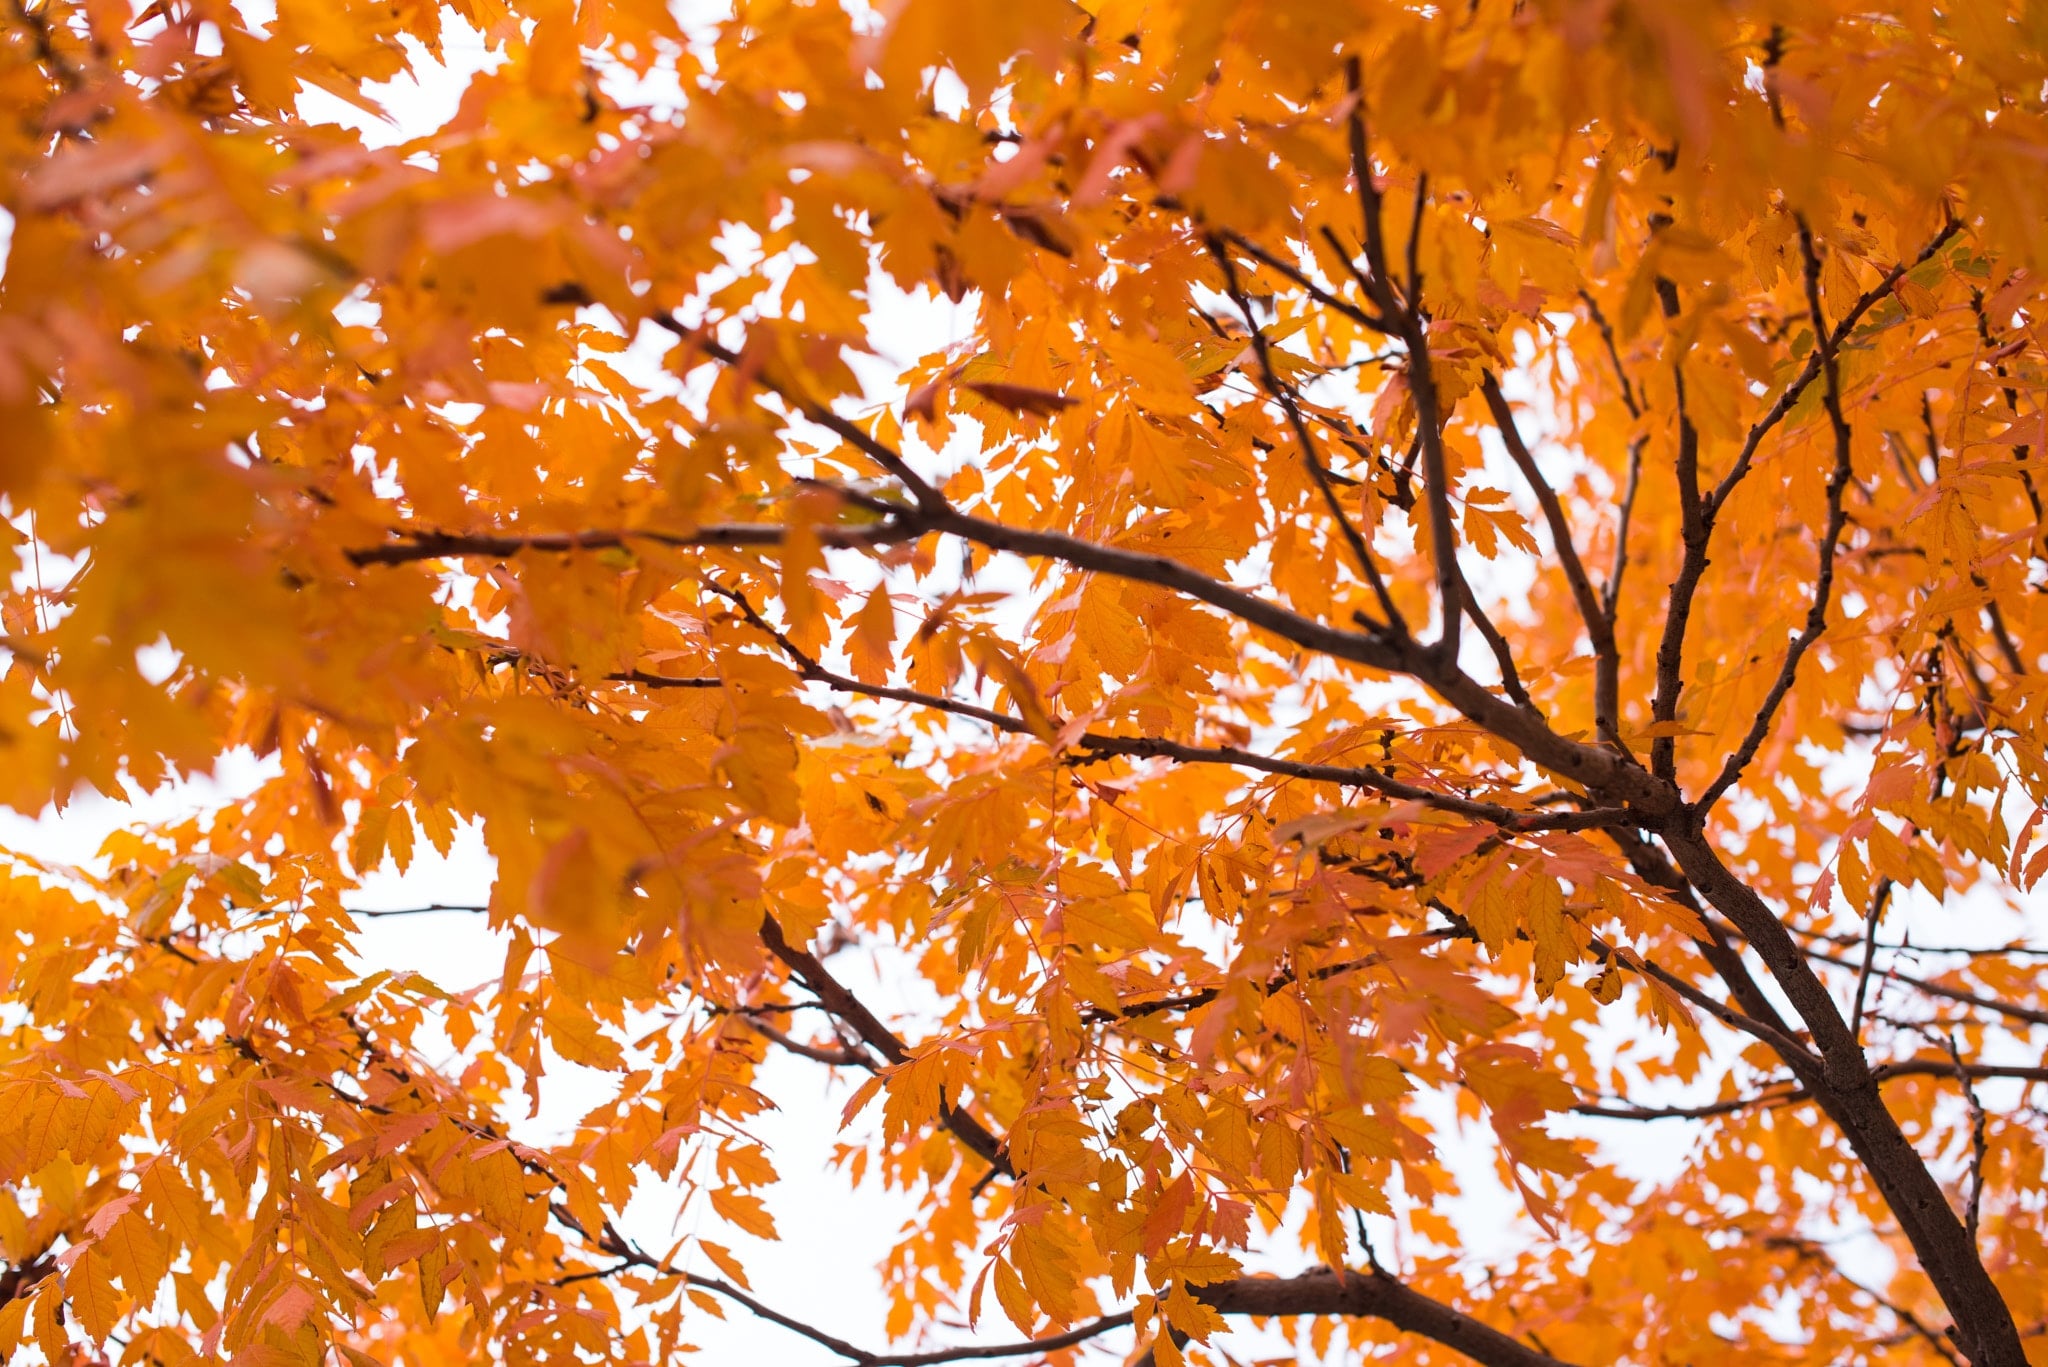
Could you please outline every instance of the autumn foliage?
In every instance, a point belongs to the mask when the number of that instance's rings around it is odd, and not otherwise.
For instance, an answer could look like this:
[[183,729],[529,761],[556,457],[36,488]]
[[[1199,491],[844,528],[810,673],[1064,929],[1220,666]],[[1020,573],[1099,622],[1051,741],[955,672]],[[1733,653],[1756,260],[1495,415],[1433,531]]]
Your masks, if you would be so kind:
[[[1219,1363],[1230,1317],[1257,1316],[1308,1359],[1491,1364],[2048,1363],[2048,942],[2027,901],[2048,862],[2048,334],[2048,7],[2035,0],[1455,0],[942,0],[681,7],[651,0],[3,0],[0,49],[0,488],[6,519],[0,802],[29,815],[82,792],[143,793],[246,751],[262,781],[221,807],[118,833],[85,868],[14,849],[0,894],[0,1349],[16,1364],[676,1364],[707,1317],[758,1314],[860,1367],[986,1359]],[[839,1171],[919,1210],[879,1277],[891,1338],[857,1343],[748,1287],[781,1238],[830,1238],[776,1201],[776,1155],[752,1137],[766,1060],[784,1053],[838,1077]],[[464,982],[363,970],[361,887],[475,827],[496,863],[484,917],[506,954]],[[446,121],[397,110],[395,92],[459,41],[491,53]],[[604,1073],[607,1099],[561,1134],[526,1127],[560,1067]],[[633,1235],[627,1204],[689,1214],[679,1243]]]

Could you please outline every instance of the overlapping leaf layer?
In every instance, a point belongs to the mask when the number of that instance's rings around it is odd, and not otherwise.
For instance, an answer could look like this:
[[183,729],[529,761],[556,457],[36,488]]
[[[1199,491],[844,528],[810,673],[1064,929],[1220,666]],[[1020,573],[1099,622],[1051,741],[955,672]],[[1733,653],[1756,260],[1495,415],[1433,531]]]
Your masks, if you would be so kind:
[[[757,1313],[864,1367],[984,1357],[1215,1361],[1225,1315],[1268,1315],[1304,1352],[1498,1364],[2048,1362],[2042,950],[2024,939],[2048,780],[2043,301],[2048,6],[1596,0],[931,0],[690,12],[656,0],[9,1],[1,13],[0,491],[7,511],[0,799],[14,808],[155,788],[246,749],[263,781],[218,810],[117,835],[86,870],[16,852],[0,902],[0,1344],[24,1362],[670,1364],[706,1315]],[[841,1166],[920,1211],[881,1273],[895,1345],[851,1342],[749,1292],[741,1236],[800,1238],[755,1125],[778,1052],[846,1078]],[[485,916],[507,954],[476,982],[362,971],[359,886],[476,826],[496,863]],[[563,1062],[604,1073],[607,1098],[564,1135],[521,1128]],[[438,123],[402,91],[480,47],[489,56]],[[688,1216],[673,1247],[634,1234],[649,1202]]]

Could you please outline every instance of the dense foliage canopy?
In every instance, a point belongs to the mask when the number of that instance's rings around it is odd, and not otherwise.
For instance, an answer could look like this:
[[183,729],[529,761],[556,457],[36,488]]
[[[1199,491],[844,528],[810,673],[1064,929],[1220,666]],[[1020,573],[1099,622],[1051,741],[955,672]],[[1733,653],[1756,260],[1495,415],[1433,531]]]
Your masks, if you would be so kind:
[[[13,222],[0,298],[0,486],[7,517],[0,800],[22,813],[263,757],[261,785],[213,811],[122,832],[81,869],[16,849],[0,897],[0,1349],[47,1363],[673,1364],[708,1315],[757,1314],[862,1367],[986,1357],[1215,1362],[1226,1315],[1264,1315],[1305,1354],[1492,1363],[2048,1363],[2047,962],[2025,899],[2048,861],[2047,335],[2048,6],[2037,0],[1272,0],[742,0],[735,14],[624,0],[7,0],[0,7],[0,199]],[[830,1238],[778,1203],[761,1070],[782,1052],[844,1077],[841,1171],[919,1209],[880,1275],[893,1342],[854,1342],[746,1289],[774,1239]],[[362,883],[470,824],[496,860],[485,916],[507,954],[462,983],[361,968]],[[383,110],[455,40],[491,50],[445,123]],[[568,1065],[606,1074],[604,1101],[564,1134],[521,1127]],[[689,1215],[676,1244],[639,1238],[627,1205]]]

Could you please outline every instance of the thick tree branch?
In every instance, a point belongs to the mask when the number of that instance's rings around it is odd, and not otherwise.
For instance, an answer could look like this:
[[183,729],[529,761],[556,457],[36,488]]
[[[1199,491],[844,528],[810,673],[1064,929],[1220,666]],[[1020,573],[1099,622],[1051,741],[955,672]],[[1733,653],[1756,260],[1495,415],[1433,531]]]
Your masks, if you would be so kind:
[[[907,507],[877,527],[819,527],[816,534],[828,546],[873,546],[936,532],[952,534],[992,550],[1058,561],[1080,570],[1164,587],[1211,606],[1304,649],[1369,668],[1414,677],[1463,714],[1566,780],[1611,792],[1617,799],[1641,807],[1645,819],[1658,819],[1677,810],[1677,795],[1668,783],[1655,781],[1608,750],[1559,736],[1539,716],[1490,691],[1429,646],[1410,640],[1391,640],[1329,626],[1165,556],[1099,544],[1062,533],[1015,527],[951,509],[933,515]],[[622,532],[457,537],[418,532],[402,545],[352,551],[349,557],[363,564],[388,564],[461,555],[504,557],[531,551],[561,551],[622,546],[635,536],[670,545],[778,545],[787,531],[782,526],[707,529],[691,534]]]
[[1655,775],[1676,779],[1676,728],[1683,685],[1684,650],[1690,626],[1692,605],[1707,568],[1712,523],[1700,493],[1698,474],[1699,435],[1690,417],[1682,368],[1674,361],[1673,378],[1678,417],[1678,436],[1675,469],[1680,513],[1681,563],[1667,598],[1666,615],[1656,657],[1656,686],[1652,704],[1652,722],[1660,728],[1651,743],[1651,768]]
[[1334,1315],[1379,1319],[1453,1349],[1488,1367],[1561,1367],[1562,1360],[1538,1350],[1473,1317],[1418,1292],[1380,1270],[1334,1272],[1324,1267],[1289,1278],[1250,1277],[1190,1289],[1194,1296],[1222,1314],[1255,1316]]
[[2025,1361],[2012,1315],[1938,1183],[1885,1107],[1873,1069],[1828,992],[1783,924],[1757,894],[1730,871],[1700,831],[1669,830],[1664,834],[1680,869],[1693,886],[1737,928],[1762,959],[1810,1033],[1824,1068],[1818,1085],[1809,1082],[1823,1108],[1840,1127],[1888,1205],[1957,1324],[1966,1353],[1980,1367],[2016,1367]]

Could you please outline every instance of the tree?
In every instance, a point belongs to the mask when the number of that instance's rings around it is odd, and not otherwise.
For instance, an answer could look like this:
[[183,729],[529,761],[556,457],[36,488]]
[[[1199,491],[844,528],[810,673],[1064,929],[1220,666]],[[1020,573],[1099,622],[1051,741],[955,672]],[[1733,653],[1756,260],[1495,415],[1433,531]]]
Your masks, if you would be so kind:
[[[1207,1361],[1226,1316],[1267,1316],[1301,1347],[1432,1363],[2048,1363],[2043,954],[2023,915],[2048,857],[2041,178],[2048,133],[2048,7],[1538,0],[763,3],[693,19],[656,0],[155,1],[9,0],[0,59],[9,255],[0,295],[0,476],[12,537],[0,698],[0,799],[27,814],[82,791],[143,792],[249,750],[265,780],[219,810],[124,831],[84,870],[15,852],[0,901],[0,1344],[25,1362],[674,1363],[700,1316],[752,1312],[863,1367],[989,1359]],[[764,1059],[784,1051],[847,1079],[842,1170],[917,1200],[924,1217],[883,1270],[895,1343],[853,1344],[749,1293],[739,1235],[773,1239],[774,1157],[750,1136]],[[508,951],[483,986],[359,970],[360,883],[472,822],[497,862],[485,915]],[[368,136],[308,111],[379,104],[454,40],[494,52],[444,125]],[[1445,1146],[1480,1123],[1514,1247],[1488,1260],[1463,1247]],[[560,1137],[520,1129],[560,1060],[610,1074],[611,1097]],[[674,1248],[626,1232],[634,1198],[693,1213]],[[1675,1175],[1630,1175],[1631,1146],[1682,1149]],[[900,293],[947,335],[874,320]]]

